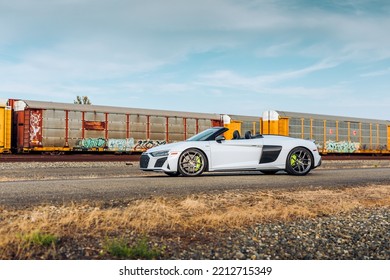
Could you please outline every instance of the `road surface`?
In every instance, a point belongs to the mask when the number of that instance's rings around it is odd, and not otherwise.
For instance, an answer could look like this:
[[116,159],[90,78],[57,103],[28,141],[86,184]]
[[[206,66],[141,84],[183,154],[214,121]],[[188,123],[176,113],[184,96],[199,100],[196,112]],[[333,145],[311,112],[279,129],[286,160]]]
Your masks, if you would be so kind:
[[193,178],[179,177],[174,178],[158,173],[148,173],[139,171],[137,164],[129,165],[118,163],[112,166],[98,163],[82,166],[60,165],[56,166],[52,164],[46,166],[42,163],[29,166],[21,166],[15,165],[11,168],[0,168],[0,206],[23,207],[40,204],[63,203],[89,201],[103,201],[107,202],[118,200],[127,201],[154,196],[184,196],[203,192],[216,193],[227,191],[285,189],[309,189],[353,187],[371,185],[390,185],[390,168],[386,167],[369,168],[329,169],[316,169],[306,176],[291,176],[281,172],[275,175],[264,175],[258,172],[210,173],[206,173],[202,176]]

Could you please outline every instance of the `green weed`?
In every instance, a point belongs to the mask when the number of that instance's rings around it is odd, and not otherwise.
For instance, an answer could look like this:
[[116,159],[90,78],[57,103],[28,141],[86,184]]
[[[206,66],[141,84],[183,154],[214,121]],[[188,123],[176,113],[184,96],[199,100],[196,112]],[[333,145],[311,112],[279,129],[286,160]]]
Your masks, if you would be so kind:
[[106,241],[105,251],[111,255],[119,258],[134,259],[155,259],[159,257],[163,252],[164,248],[158,248],[156,247],[150,248],[147,238],[142,238],[136,242],[133,246],[129,247],[127,243],[124,239],[115,239]]
[[55,244],[59,241],[58,237],[52,234],[47,234],[39,232],[41,231],[36,231],[29,234],[22,235],[22,240],[28,245],[35,245],[47,247]]

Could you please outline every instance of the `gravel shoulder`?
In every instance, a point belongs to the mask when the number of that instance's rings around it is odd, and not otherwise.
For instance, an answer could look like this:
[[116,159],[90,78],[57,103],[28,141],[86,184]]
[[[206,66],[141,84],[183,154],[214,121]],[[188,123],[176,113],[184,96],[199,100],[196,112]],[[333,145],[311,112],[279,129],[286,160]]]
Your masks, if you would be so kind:
[[168,257],[172,259],[225,259],[280,260],[336,260],[340,259],[347,260],[390,260],[390,208],[376,208],[374,209],[358,209],[349,213],[343,213],[311,219],[299,219],[288,222],[282,221],[257,224],[252,227],[234,231],[224,234],[208,233],[204,234],[196,233],[189,244],[182,244],[181,249],[168,252]]

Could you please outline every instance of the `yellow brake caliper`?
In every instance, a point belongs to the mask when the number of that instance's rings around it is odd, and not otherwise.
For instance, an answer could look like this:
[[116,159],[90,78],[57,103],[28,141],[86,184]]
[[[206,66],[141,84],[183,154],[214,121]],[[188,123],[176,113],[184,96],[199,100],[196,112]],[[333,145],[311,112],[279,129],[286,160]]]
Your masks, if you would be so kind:
[[295,154],[291,156],[290,163],[291,166],[295,166],[297,161],[297,154],[296,156]]
[[196,158],[196,165],[195,170],[196,172],[200,169],[202,165],[201,159],[198,155]]

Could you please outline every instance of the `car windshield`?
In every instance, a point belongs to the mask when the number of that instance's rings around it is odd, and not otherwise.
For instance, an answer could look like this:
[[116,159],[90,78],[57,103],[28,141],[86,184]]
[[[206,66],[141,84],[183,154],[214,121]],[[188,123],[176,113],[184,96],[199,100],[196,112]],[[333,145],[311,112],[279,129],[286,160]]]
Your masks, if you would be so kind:
[[[207,141],[214,140],[216,136],[225,131],[220,128],[221,127],[215,127],[217,128],[213,128],[207,129],[187,139],[187,141]],[[219,132],[221,133],[218,133]]]

